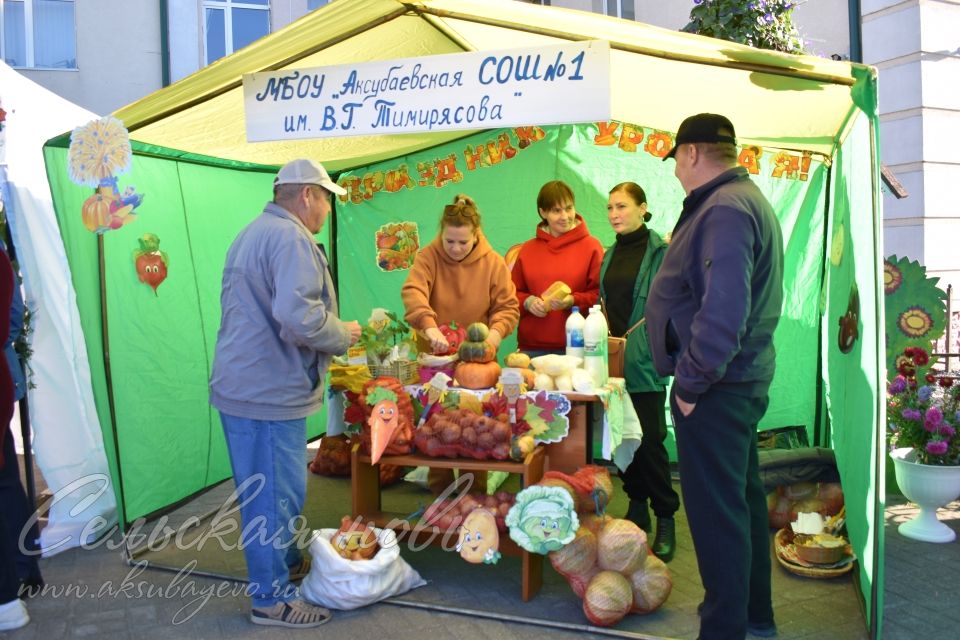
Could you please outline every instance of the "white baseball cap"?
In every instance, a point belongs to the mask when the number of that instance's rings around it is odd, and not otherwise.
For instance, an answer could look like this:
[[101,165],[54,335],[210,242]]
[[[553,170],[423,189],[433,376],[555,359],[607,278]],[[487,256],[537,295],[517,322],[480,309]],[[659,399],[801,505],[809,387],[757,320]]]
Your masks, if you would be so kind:
[[335,183],[321,164],[310,159],[298,159],[285,164],[279,171],[274,181],[274,185],[289,184],[308,184],[317,185],[337,195],[346,195],[347,191]]

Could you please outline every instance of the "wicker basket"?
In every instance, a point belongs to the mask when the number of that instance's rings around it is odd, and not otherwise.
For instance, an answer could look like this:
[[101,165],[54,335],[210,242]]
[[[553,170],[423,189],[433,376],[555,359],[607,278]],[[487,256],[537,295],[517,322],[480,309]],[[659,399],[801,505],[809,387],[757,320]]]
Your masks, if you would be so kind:
[[371,374],[374,378],[386,376],[397,378],[403,385],[415,384],[419,382],[418,365],[417,361],[405,360],[398,360],[386,365],[373,364],[368,362],[367,366]]

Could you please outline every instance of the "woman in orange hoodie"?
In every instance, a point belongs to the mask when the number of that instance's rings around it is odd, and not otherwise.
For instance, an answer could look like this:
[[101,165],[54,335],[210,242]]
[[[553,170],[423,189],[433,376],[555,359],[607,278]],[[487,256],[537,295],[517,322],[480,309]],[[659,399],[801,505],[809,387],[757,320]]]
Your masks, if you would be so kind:
[[[405,310],[405,319],[415,331],[426,339],[434,353],[445,353],[450,345],[438,327],[454,321],[464,327],[474,322],[484,322],[490,329],[487,340],[496,351],[502,339],[514,331],[519,319],[519,306],[514,285],[503,257],[495,252],[482,232],[480,214],[473,199],[459,193],[452,203],[444,208],[437,237],[418,254],[402,288],[401,295]],[[451,470],[431,469],[429,480],[431,490],[438,494],[453,480]],[[477,481],[479,490],[485,490],[486,478],[484,473]]]

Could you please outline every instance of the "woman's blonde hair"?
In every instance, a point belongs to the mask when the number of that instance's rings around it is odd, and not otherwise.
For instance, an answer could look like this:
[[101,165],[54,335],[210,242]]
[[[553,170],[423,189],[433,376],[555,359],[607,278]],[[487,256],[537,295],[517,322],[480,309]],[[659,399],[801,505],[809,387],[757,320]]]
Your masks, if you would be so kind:
[[441,230],[448,226],[460,227],[467,226],[473,227],[475,231],[481,228],[481,219],[479,211],[473,199],[464,194],[458,194],[453,198],[453,203],[445,206],[443,212],[440,223]]

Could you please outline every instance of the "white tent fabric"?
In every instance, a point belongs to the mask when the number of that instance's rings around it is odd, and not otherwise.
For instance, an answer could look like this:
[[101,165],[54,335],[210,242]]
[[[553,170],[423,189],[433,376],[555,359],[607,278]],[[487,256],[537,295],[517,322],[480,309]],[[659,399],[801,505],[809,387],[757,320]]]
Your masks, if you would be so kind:
[[42,152],[46,140],[98,117],[30,81],[0,60],[0,104],[7,114],[0,140],[0,180],[3,184],[8,219],[24,282],[25,301],[32,314],[32,380],[35,386],[29,393],[30,418],[34,433],[33,445],[38,465],[53,496],[47,525],[41,531],[41,544],[45,557],[95,540],[117,523],[116,504],[89,374],[90,370],[71,277],[53,207]]

